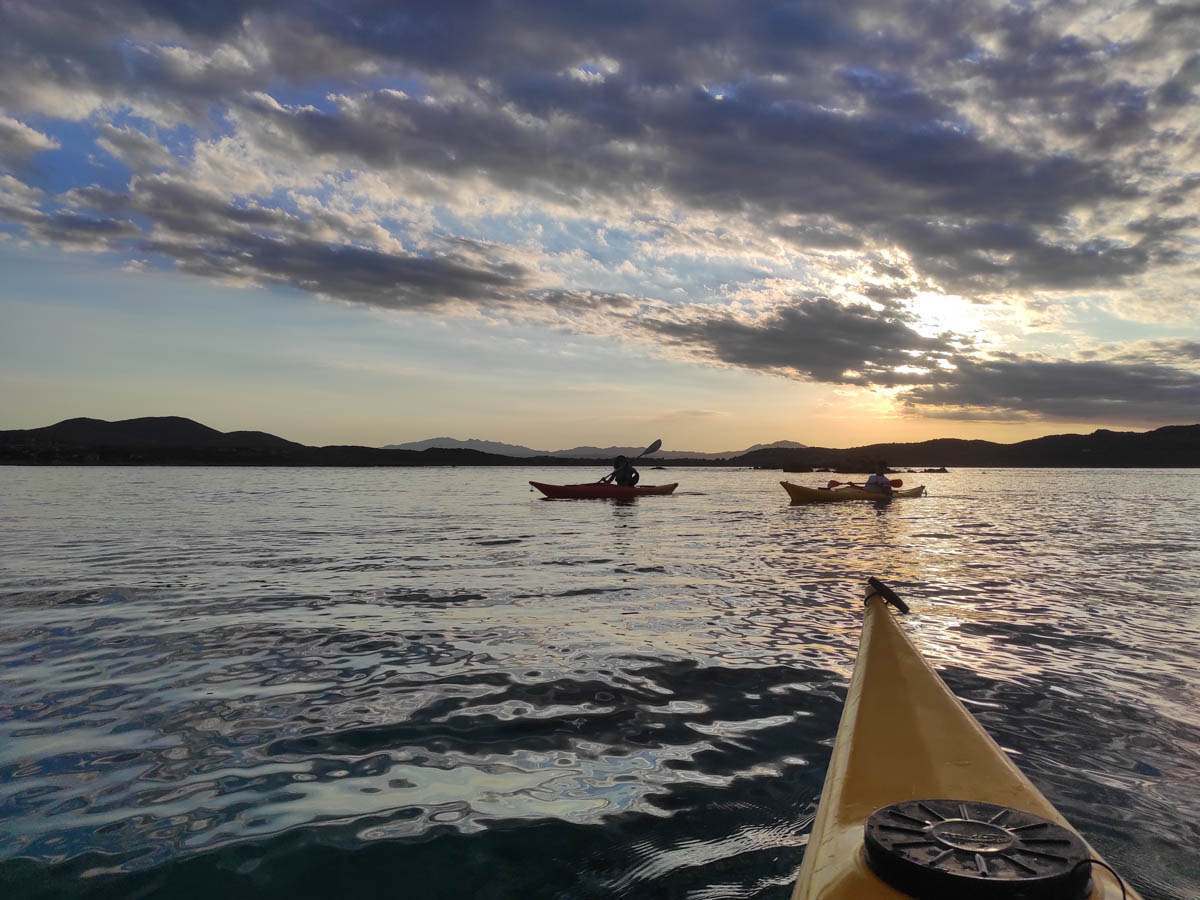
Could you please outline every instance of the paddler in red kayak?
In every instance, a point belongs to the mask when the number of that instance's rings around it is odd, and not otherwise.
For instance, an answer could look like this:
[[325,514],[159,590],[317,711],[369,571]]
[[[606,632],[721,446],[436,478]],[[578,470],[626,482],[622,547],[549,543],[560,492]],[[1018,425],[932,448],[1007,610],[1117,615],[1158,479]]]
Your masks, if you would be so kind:
[[613,472],[599,480],[603,483],[614,483],[619,486],[633,487],[637,485],[641,474],[635,469],[630,461],[623,454],[614,459]]

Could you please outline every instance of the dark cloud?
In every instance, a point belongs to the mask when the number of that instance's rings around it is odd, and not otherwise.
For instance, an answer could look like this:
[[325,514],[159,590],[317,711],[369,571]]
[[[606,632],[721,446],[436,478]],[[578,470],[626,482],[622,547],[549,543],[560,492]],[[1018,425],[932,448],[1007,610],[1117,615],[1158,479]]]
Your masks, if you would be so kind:
[[271,13],[287,6],[281,0],[206,0],[132,0],[128,2],[114,5],[125,8],[131,17],[139,12],[147,18],[156,18],[173,23],[182,32],[217,38],[236,32],[251,13]]
[[[696,208],[741,213],[751,209],[760,222],[798,214],[825,219],[829,226],[773,226],[772,233],[794,244],[821,249],[854,249],[866,236],[907,249],[918,267],[956,291],[999,290],[1017,285],[1054,287],[1102,282],[1144,271],[1154,259],[1148,248],[1100,236],[1082,240],[1063,227],[1068,209],[1105,199],[1133,199],[1139,192],[1099,164],[1060,156],[1040,160],[988,144],[951,123],[908,121],[891,113],[850,115],[806,104],[781,105],[750,94],[719,99],[694,89],[641,92],[628,84],[594,86],[560,77],[561,93],[552,103],[544,90],[525,108],[545,118],[521,119],[511,114],[512,96],[480,93],[453,102],[431,103],[386,90],[345,102],[337,110],[285,109],[263,99],[254,102],[244,123],[267,152],[303,156],[326,153],[364,166],[416,168],[444,175],[485,175],[503,188],[585,205],[595,193],[626,199],[657,187]],[[628,139],[634,130],[646,134],[646,153],[630,152]],[[582,97],[591,90],[599,95],[593,104]]]
[[[799,249],[854,250],[869,240],[903,247],[923,274],[960,293],[1109,283],[1176,260],[1180,249],[1125,243],[1117,233],[1077,234],[1069,223],[1071,211],[1109,199],[1138,197],[1138,172],[1115,167],[1110,151],[1155,141],[1152,94],[1166,92],[1178,108],[1197,79],[1196,55],[1161,84],[1133,84],[1110,72],[1122,54],[1150,54],[1154,35],[1123,45],[1061,33],[1050,15],[959,0],[927,6],[865,1],[851,4],[751,2],[561,4],[550,0],[392,3],[379,0],[180,3],[110,0],[86,5],[12,1],[0,39],[8,69],[0,68],[0,103],[28,104],[32,85],[103,94],[118,102],[161,103],[208,129],[214,111],[242,108],[241,123],[263,150],[289,159],[325,154],[365,168],[408,167],[443,175],[484,174],[500,187],[585,206],[594,194],[619,200],[657,190],[697,209],[745,213]],[[436,103],[379,90],[331,109],[284,109],[243,94],[281,83],[357,82],[366,63],[381,77],[452,76],[456,86]],[[1047,132],[1090,137],[1092,155],[1000,144],[973,129],[963,106],[967,103],[1019,106]],[[99,136],[102,146],[141,168],[163,167],[162,155],[147,135],[107,125]],[[1197,19],[1179,5],[1159,4],[1152,14],[1170,25],[1163,46],[1183,46]],[[587,60],[610,68],[601,82],[573,78],[563,72]],[[773,218],[823,216],[832,226],[772,225]],[[986,51],[971,35],[991,37]]]
[[1194,420],[1200,407],[1200,373],[1193,368],[1200,355],[1200,343],[1184,340],[1156,341],[1129,352],[1110,352],[1107,358],[1081,361],[1049,361],[1008,354],[990,361],[971,358],[967,342],[948,334],[929,338],[918,333],[901,319],[863,305],[843,305],[823,298],[790,304],[765,317],[747,320],[726,312],[711,311],[684,318],[645,316],[637,326],[673,350],[726,364],[830,383],[904,388],[898,396],[909,409],[934,418],[987,421],[1035,419],[1156,424]]
[[164,254],[190,274],[221,278],[242,277],[261,283],[285,284],[307,292],[381,308],[410,309],[439,307],[451,300],[484,301],[509,298],[512,289],[520,285],[520,272],[483,270],[452,259],[395,254],[362,247],[332,244],[301,238],[271,238],[250,231],[195,243],[148,238],[137,242],[140,252]]
[[307,233],[313,229],[313,224],[279,208],[233,202],[228,198],[184,180],[169,176],[139,176],[131,180],[129,192],[112,191],[94,186],[69,190],[64,196],[66,203],[112,214],[122,211],[136,213],[155,225],[177,234],[207,236],[232,234],[250,228],[261,228],[275,233],[292,232]]
[[1190,366],[1194,368],[1200,361],[1200,341],[1183,339],[1160,339],[1140,342],[1130,345],[1084,350],[1078,355],[1085,360],[1096,360],[1122,364],[1139,365],[1149,363],[1186,368]]
[[887,285],[872,284],[870,285],[860,285],[856,288],[857,292],[881,304],[893,305],[893,301],[911,299],[917,294],[912,286],[904,284],[891,286]]
[[956,368],[938,383],[917,386],[902,394],[907,405],[923,414],[954,418],[984,413],[998,418],[1023,415],[1060,420],[1159,424],[1169,422],[1194,421],[1200,408],[1200,373],[1155,363],[1106,361],[1048,361],[1013,358],[988,361],[956,360]]
[[[1194,65],[1185,65],[1163,84],[1132,85],[1109,73],[1122,54],[1150,55],[1164,47],[1186,47],[1199,26],[1187,3],[1156,3],[1151,12],[1160,25],[1146,37],[1120,45],[1061,33],[1052,15],[964,0],[925,3],[864,0],[853,3],[664,0],[660,3],[463,0],[457,3],[409,0],[400,6],[390,0],[248,0],[241,2],[110,0],[86,4],[7,0],[0,43],[12,72],[24,71],[54,86],[187,103],[205,98],[222,104],[238,91],[260,89],[284,80],[299,84],[345,78],[358,81],[367,63],[382,76],[412,74],[492,79],[504,93],[532,108],[562,92],[553,75],[586,60],[612,59],[629,83],[642,87],[745,84],[744,90],[795,102],[853,104],[916,122],[958,121],[954,106],[965,97],[960,82],[966,79],[990,101],[1035,103],[1046,127],[1110,132],[1132,140],[1153,91],[1179,98],[1195,83]],[[625,119],[618,104],[600,105],[614,127]],[[177,51],[183,48],[206,57],[185,63]],[[14,98],[29,96],[18,83],[6,83]]]
[[1179,232],[1194,229],[1200,224],[1200,213],[1191,215],[1170,217],[1159,215],[1155,215],[1139,220],[1128,223],[1126,227],[1131,231],[1145,235],[1152,240],[1162,240]]
[[1197,103],[1196,89],[1200,84],[1200,53],[1193,53],[1172,77],[1158,87],[1155,99],[1166,107],[1179,107]]
[[1200,175],[1191,175],[1181,179],[1162,192],[1158,199],[1167,208],[1179,206],[1187,203],[1194,202],[1193,196],[1200,187]]
[[950,336],[925,337],[903,321],[864,304],[843,305],[826,298],[795,302],[758,319],[745,319],[728,312],[712,311],[689,317],[646,316],[638,321],[638,328],[669,347],[734,366],[773,371],[828,383],[871,385],[893,385],[927,380],[929,376],[895,371],[901,366],[935,368],[961,351],[962,345]]
[[107,249],[114,241],[137,236],[141,232],[133,221],[109,218],[99,218],[61,211],[46,216],[30,226],[29,233],[40,241],[92,249]]
[[799,247],[832,250],[848,250],[862,248],[864,239],[853,233],[835,228],[810,225],[787,226],[781,225],[774,228],[774,234],[789,243]]
[[12,176],[0,175],[0,220],[22,226],[26,236],[35,240],[64,246],[70,249],[108,249],[121,240],[139,235],[141,230],[132,221],[115,217],[86,215],[67,208],[48,212],[42,208],[44,195],[41,191],[29,187]]
[[568,314],[607,313],[615,312],[631,316],[648,301],[644,299],[625,294],[598,291],[558,290],[550,290],[535,291],[529,294],[539,302],[557,311]]
[[[907,401],[936,415],[1134,416],[1138,390],[1156,411],[1196,400],[1184,349],[1157,348],[1150,357],[1055,363],[1015,358],[971,361],[961,340],[918,334],[902,303],[920,290],[961,294],[972,299],[1086,288],[1107,291],[1195,259],[1197,177],[1190,173],[1200,75],[1200,16],[1190,2],[1147,4],[1152,26],[1118,43],[1066,21],[1062,11],[961,0],[862,0],[852,3],[692,0],[590,2],[393,0],[98,0],[88,3],[5,0],[0,18],[0,165],[23,174],[39,152],[55,148],[55,119],[81,120],[97,146],[134,172],[127,187],[86,185],[91,173],[56,197],[11,180],[0,182],[0,218],[31,238],[70,246],[159,254],[192,274],[278,284],[373,307],[433,309],[460,303],[512,313],[556,311],[588,330],[610,313],[629,321],[631,332],[669,348],[726,364],[835,383],[907,387]],[[508,202],[574,207],[583,218],[654,206],[629,231],[660,254],[713,255],[768,252],[821,261],[883,310],[810,296],[759,316],[687,306],[675,311],[643,298],[571,284],[550,290],[525,253],[446,232],[407,234],[404,224],[319,201],[341,176],[371,173],[417,207],[446,199],[457,184],[482,185]],[[268,161],[282,172],[317,172],[303,189],[230,174],[224,193],[188,180],[186,173]],[[770,279],[779,269],[745,261],[739,277]],[[1168,290],[1143,302],[1167,308],[1181,301]],[[229,156],[201,142],[228,136]]]
[[[32,209],[18,210],[34,238],[76,244],[103,242],[106,249],[123,249],[164,257],[189,274],[220,279],[243,279],[262,284],[284,285],[325,297],[383,309],[438,309],[457,302],[511,315],[538,308],[566,316],[611,312],[629,314],[645,301],[622,294],[595,291],[534,289],[525,266],[505,259],[495,245],[463,239],[445,240],[442,249],[422,256],[346,242],[333,243],[320,237],[324,225],[319,216],[300,217],[279,208],[239,205],[171,175],[134,177],[128,194],[95,187],[72,189],[65,198],[73,207],[104,214],[92,217],[67,210],[51,216]],[[146,233],[120,214],[151,224]]]
[[[99,233],[107,226],[113,238],[138,238],[132,244],[138,253],[162,254],[188,273],[215,278],[242,278],[265,284],[284,284],[319,295],[384,308],[433,308],[454,300],[485,302],[510,299],[523,286],[528,273],[512,262],[481,265],[452,254],[422,256],[381,250],[360,244],[328,242],[314,235],[322,228],[319,221],[294,215],[278,208],[236,204],[215,194],[168,175],[133,178],[129,194],[93,187],[71,190],[65,197],[73,205],[115,215],[124,212],[154,224],[149,235],[136,228],[113,229],[114,218],[91,220]],[[49,237],[47,227],[39,227],[39,233]]]
[[903,244],[920,259],[922,272],[958,292],[969,294],[1007,287],[1038,288],[1060,288],[1106,283],[1144,271],[1152,260],[1152,240],[1131,244],[1101,237],[1079,242],[1067,239],[1059,244],[1046,240],[1030,225],[998,222],[976,223],[952,223],[910,219],[896,224],[904,235]]

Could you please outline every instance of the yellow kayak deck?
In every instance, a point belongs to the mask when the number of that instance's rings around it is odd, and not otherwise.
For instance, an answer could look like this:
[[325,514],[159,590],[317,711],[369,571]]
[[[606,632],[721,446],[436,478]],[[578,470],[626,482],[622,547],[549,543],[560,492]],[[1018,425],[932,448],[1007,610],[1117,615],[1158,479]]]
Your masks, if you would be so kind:
[[905,489],[895,489],[891,495],[868,491],[852,486],[845,486],[837,488],[813,488],[784,481],[780,482],[794,503],[822,503],[858,500],[882,501],[892,498],[906,498],[922,496],[926,491],[923,485]]
[[[863,852],[864,824],[874,811],[890,804],[919,799],[948,798],[986,802],[1024,810],[1070,828],[1065,819],[1009,759],[913,646],[878,593],[869,595],[859,651],[817,813],[792,900],[898,900],[910,896],[885,884],[868,866]],[[1092,866],[1093,886],[1087,900],[1119,900],[1123,894],[1115,877],[1100,866]],[[1138,900],[1138,894],[1127,884],[1125,897]]]

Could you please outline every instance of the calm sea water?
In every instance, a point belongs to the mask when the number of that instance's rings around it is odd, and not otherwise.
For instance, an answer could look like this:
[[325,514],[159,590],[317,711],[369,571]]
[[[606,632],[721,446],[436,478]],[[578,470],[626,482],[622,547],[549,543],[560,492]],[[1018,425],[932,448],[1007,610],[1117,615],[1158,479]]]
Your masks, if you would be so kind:
[[643,470],[643,481],[680,481],[677,494],[625,503],[540,500],[525,481],[585,480],[602,473],[581,469],[265,469],[0,467],[0,895],[8,897],[400,898],[786,898],[802,856],[858,642],[862,579],[879,574],[913,605],[904,626],[962,699],[1062,812],[1150,900],[1194,900],[1200,883],[1200,471],[969,471],[923,476],[930,496],[880,505],[789,506],[779,477],[816,485],[822,476],[719,469]]

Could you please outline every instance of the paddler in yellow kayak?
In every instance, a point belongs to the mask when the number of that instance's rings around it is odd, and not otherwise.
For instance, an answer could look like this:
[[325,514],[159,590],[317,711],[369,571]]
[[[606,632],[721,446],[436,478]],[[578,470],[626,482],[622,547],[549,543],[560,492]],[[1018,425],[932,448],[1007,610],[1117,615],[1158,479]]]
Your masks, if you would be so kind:
[[893,495],[893,487],[887,475],[887,468],[885,463],[880,461],[876,467],[875,473],[868,478],[863,488],[865,491],[880,493],[889,497]]

